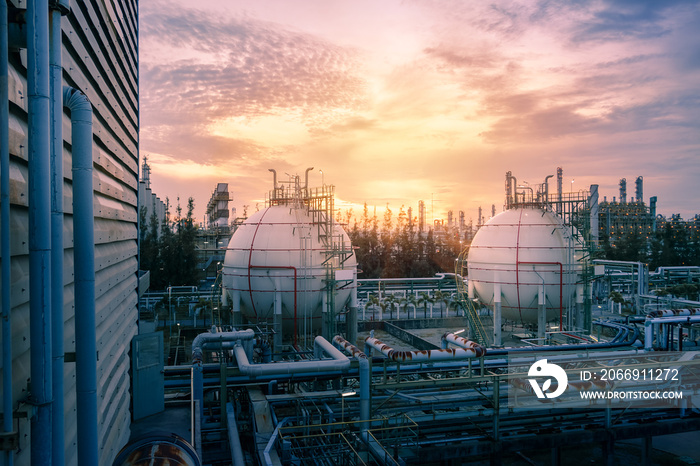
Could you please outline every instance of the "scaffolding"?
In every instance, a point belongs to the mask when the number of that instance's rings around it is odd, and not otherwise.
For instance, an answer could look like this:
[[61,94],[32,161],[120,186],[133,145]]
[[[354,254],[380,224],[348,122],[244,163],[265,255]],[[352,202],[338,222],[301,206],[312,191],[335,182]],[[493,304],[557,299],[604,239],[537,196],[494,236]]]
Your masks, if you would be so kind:
[[206,211],[207,225],[208,229],[223,229],[228,231],[229,225],[229,217],[228,202],[232,200],[228,190],[228,183],[218,183],[208,202]]
[[[297,221],[296,230],[300,232],[301,271],[298,277],[301,287],[299,291],[308,291],[307,287],[310,280],[309,273],[312,263],[314,233],[321,246],[322,264],[325,270],[323,283],[323,335],[330,338],[337,333],[336,296],[338,290],[351,285],[355,278],[337,273],[353,254],[353,248],[346,242],[341,230],[336,231],[335,212],[335,186],[325,184],[312,188],[308,187],[308,172],[313,168],[308,168],[303,186],[299,176],[289,176],[288,180],[278,182],[276,172],[272,170],[275,174],[274,189],[269,192],[266,206],[287,205],[297,208]],[[302,325],[303,340],[309,343],[308,337],[313,338],[311,322],[305,319]],[[311,217],[311,225],[304,217]]]

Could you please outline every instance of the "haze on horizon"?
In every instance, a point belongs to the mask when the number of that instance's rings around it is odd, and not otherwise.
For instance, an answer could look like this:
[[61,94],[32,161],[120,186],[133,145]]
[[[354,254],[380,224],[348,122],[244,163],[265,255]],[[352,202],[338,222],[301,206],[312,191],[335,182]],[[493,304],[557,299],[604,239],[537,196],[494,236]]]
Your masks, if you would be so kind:
[[619,178],[628,179],[628,199],[634,196],[634,179],[643,175],[645,200],[658,195],[658,213],[689,218],[700,212],[700,2],[679,0],[519,1],[348,1],[278,0],[189,2],[156,0],[140,4],[140,39],[141,157],[148,156],[154,193],[175,203],[194,196],[199,221],[216,183],[227,182],[239,214],[262,206],[273,181],[268,169],[303,176],[306,167],[314,167],[309,185],[335,184],[338,208],[361,215],[363,206],[415,209],[422,199],[438,218],[463,210],[473,220],[480,205],[488,217],[492,203],[501,211],[505,171],[534,186],[563,166],[566,192],[599,184],[600,199],[617,197]]

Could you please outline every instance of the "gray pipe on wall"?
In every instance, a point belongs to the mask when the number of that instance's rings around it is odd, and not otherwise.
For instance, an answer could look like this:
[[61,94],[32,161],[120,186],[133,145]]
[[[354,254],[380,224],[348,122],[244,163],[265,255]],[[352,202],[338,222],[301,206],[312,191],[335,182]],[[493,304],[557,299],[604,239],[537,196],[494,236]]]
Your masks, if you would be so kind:
[[[11,310],[11,262],[10,239],[9,140],[8,50],[9,40],[8,10],[6,1],[0,1],[0,230],[1,285],[2,293],[2,344],[3,378],[3,433],[13,433],[12,347]],[[3,456],[5,465],[12,466],[14,458],[12,450],[5,450]]]
[[63,211],[63,141],[62,122],[63,110],[61,18],[68,11],[68,7],[52,0],[49,21],[49,56],[50,78],[50,113],[51,125],[50,129],[51,147],[50,159],[51,175],[51,265],[52,355],[52,391],[53,395],[52,414],[52,466],[63,466],[65,462],[64,383],[64,316],[63,312],[64,294],[63,256],[64,252],[63,239],[64,220]]
[[83,466],[99,464],[97,409],[97,362],[95,300],[95,278],[93,192],[92,119],[92,108],[88,99],[80,90],[64,87],[63,93],[64,105],[71,111],[71,122],[73,198],[74,259],[75,269],[74,275],[75,307],[77,427],[78,449],[78,464]]
[[51,414],[52,396],[51,343],[51,277],[50,250],[51,246],[50,229],[51,220],[50,209],[50,166],[49,121],[49,49],[48,0],[29,0],[27,10],[27,64],[28,108],[28,147],[29,179],[28,183],[29,223],[30,313],[31,402],[36,408],[31,420],[31,465],[50,465],[52,447]]

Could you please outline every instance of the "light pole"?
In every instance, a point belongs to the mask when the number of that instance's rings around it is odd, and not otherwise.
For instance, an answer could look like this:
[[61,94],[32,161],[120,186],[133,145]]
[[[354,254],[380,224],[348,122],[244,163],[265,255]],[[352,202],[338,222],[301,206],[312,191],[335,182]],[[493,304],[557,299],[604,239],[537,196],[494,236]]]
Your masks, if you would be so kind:
[[319,170],[319,171],[322,176],[322,186],[324,186],[325,185],[324,180],[324,174],[322,169]]

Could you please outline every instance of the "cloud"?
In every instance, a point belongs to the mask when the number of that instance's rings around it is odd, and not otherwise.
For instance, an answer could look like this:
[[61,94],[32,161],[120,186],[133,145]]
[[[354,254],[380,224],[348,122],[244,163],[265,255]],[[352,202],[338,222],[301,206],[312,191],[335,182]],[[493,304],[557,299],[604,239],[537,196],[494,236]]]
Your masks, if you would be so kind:
[[[143,81],[142,98],[145,104],[157,104],[160,115],[150,115],[154,118],[165,118],[169,122],[182,122],[196,117],[207,120],[237,116],[252,118],[277,110],[302,109],[311,121],[315,112],[339,108],[356,108],[363,99],[363,82],[353,71],[357,64],[352,51],[331,44],[307,34],[292,31],[248,18],[223,18],[189,9],[166,9],[158,14],[149,16],[142,29],[142,40],[175,46],[170,53],[176,57],[180,48],[197,51],[200,55],[180,59],[167,57],[158,63],[147,63],[142,70]],[[162,115],[163,106],[171,115]]]
[[577,44],[586,44],[610,41],[621,42],[645,40],[655,40],[672,34],[677,25],[675,15],[689,7],[694,9],[697,5],[696,0],[671,0],[667,1],[647,0],[606,0],[599,2],[570,2],[562,0],[557,2],[551,2],[559,9],[568,10],[568,15],[577,19],[570,31],[570,40]]
[[[286,2],[186,4],[183,8],[154,0],[143,5],[141,40],[141,151],[170,155],[162,164],[182,160],[185,174],[188,161],[204,165],[207,184],[213,172],[234,181],[237,197],[260,198],[267,186],[268,167],[295,174],[309,166],[323,169],[326,182],[338,183],[338,195],[351,202],[411,204],[436,194],[455,211],[479,204],[500,204],[503,171],[512,170],[518,177],[539,179],[564,163],[580,182],[616,185],[612,171],[635,167],[658,170],[653,161],[669,156],[689,164],[700,148],[698,74],[700,67],[700,13],[697,2],[612,1],[528,0],[384,2],[359,2],[350,7],[301,1],[291,8]],[[678,175],[688,179],[690,169]]]

